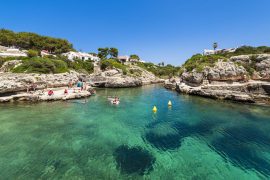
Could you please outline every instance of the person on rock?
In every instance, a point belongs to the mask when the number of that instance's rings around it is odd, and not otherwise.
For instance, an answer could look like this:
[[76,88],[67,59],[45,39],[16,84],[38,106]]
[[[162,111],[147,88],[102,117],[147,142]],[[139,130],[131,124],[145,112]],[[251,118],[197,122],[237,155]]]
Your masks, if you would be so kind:
[[53,90],[49,90],[48,93],[49,96],[55,95],[54,94]]

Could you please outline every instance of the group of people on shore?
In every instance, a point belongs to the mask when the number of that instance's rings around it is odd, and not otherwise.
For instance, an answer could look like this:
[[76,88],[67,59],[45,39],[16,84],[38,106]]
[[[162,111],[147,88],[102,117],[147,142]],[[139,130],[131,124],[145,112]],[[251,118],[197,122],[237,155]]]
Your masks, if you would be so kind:
[[[65,88],[63,93],[65,94],[63,95],[68,95],[70,91],[69,90],[71,89],[73,93],[81,92],[82,91],[86,91],[88,87],[86,82],[82,81],[82,79],[79,79],[78,81],[74,83],[72,80],[69,81],[67,87],[68,88]],[[36,92],[37,88],[37,84],[35,83],[31,83],[33,84],[28,85],[27,89],[27,93],[32,93]],[[53,96],[55,94],[53,90],[51,89],[50,88],[47,92],[48,97],[49,96]],[[42,95],[45,94],[44,90],[42,90],[40,94]],[[75,84],[75,88],[74,86]],[[48,90],[48,87],[47,88]]]

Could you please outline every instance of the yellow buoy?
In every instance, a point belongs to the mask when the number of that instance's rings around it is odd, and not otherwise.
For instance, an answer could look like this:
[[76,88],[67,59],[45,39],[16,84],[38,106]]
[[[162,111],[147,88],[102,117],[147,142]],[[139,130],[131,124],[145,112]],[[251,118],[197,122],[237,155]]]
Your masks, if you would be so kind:
[[170,100],[168,103],[168,106],[172,106],[172,102]]
[[154,106],[152,111],[155,112],[157,112],[157,108],[158,107]]

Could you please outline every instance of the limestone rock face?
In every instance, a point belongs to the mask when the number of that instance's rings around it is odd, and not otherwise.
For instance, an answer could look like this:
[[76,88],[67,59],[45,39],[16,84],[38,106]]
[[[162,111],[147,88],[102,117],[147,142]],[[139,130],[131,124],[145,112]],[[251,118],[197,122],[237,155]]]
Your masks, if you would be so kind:
[[71,81],[76,82],[79,78],[79,74],[75,72],[70,72],[72,73],[52,74],[26,74],[6,73],[0,73],[0,94],[13,92],[26,91],[29,86],[34,83],[37,85],[37,89],[43,89],[47,87],[60,87],[67,86],[70,80]]
[[175,90],[178,82],[180,82],[180,79],[178,78],[174,78],[176,77],[173,78],[166,80],[165,79],[164,86],[166,89]]
[[248,74],[244,67],[242,66],[238,66],[232,62],[224,62],[221,60],[216,63],[214,67],[205,67],[203,71],[201,72],[196,72],[196,69],[191,72],[184,72],[181,77],[184,83],[185,83],[191,86],[198,86],[202,84],[203,80],[216,81],[240,81],[245,79]]
[[204,74],[203,73],[199,73],[194,70],[191,72],[184,72],[181,77],[183,81],[184,82],[190,85],[191,86],[198,86],[202,83],[204,78]]
[[264,82],[260,82],[253,81],[245,83],[230,84],[212,85],[193,87],[189,86],[184,83],[178,83],[176,87],[176,91],[183,93],[211,98],[215,99],[228,100],[251,103],[263,103],[270,104],[270,83]]
[[142,86],[142,81],[138,79],[130,77],[124,77],[126,78],[120,77],[121,78],[117,77],[109,77],[106,82],[105,87],[115,88],[132,87]]
[[134,70],[132,71],[140,72],[139,76],[134,75],[130,75],[128,76],[123,74],[122,70],[118,69],[113,69],[104,71],[97,74],[90,75],[89,80],[92,84],[93,86],[100,87],[115,88],[134,87],[141,86],[147,84],[162,82],[164,81],[158,78],[153,74],[139,67],[135,66],[134,67],[130,67]]
[[[235,56],[230,58],[231,61],[233,62],[237,62],[244,65],[254,68],[255,72],[251,75],[251,79],[258,80],[270,81],[270,54],[259,54],[257,55],[253,55]],[[254,65],[255,63],[255,67]]]
[[122,73],[120,71],[116,69],[111,69],[113,70],[109,70],[104,72],[105,76],[110,76],[108,77],[118,75]]
[[229,61],[229,62],[218,61],[215,66],[210,68],[206,68],[204,71],[204,75],[206,76],[208,80],[213,81],[235,81],[244,80],[245,78],[248,74],[244,67],[235,65],[234,63]]
[[234,56],[230,58],[231,63],[232,62],[236,62],[240,63],[249,64],[250,62],[250,56],[248,55],[240,55],[238,56]]
[[244,82],[250,79],[257,80],[270,81],[270,54],[261,54],[257,55],[248,55],[232,56],[229,60],[225,62],[221,60],[215,63],[214,67],[204,67],[203,71],[199,73],[194,70],[191,72],[184,72],[181,77],[183,82],[191,86],[198,86],[202,84],[203,80],[209,80],[209,82],[216,82],[220,81],[225,82],[237,82],[242,81]]

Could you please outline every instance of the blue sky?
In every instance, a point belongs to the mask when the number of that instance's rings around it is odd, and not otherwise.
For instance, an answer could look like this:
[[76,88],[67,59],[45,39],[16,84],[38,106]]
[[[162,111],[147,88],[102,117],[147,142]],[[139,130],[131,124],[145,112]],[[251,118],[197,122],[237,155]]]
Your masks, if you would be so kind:
[[220,48],[234,47],[244,45],[250,45],[254,46],[265,45],[270,45],[270,13],[269,9],[270,5],[270,0],[155,0],[56,0],[8,0],[1,2],[0,21],[0,28],[10,29],[16,31],[24,31],[35,32],[44,35],[65,38],[72,42],[75,48],[88,52],[96,52],[98,47],[117,47],[121,55],[138,54],[142,59],[157,63],[163,61],[170,64],[179,65],[192,55],[196,53],[200,53],[207,48],[212,48],[212,43],[218,41]]

